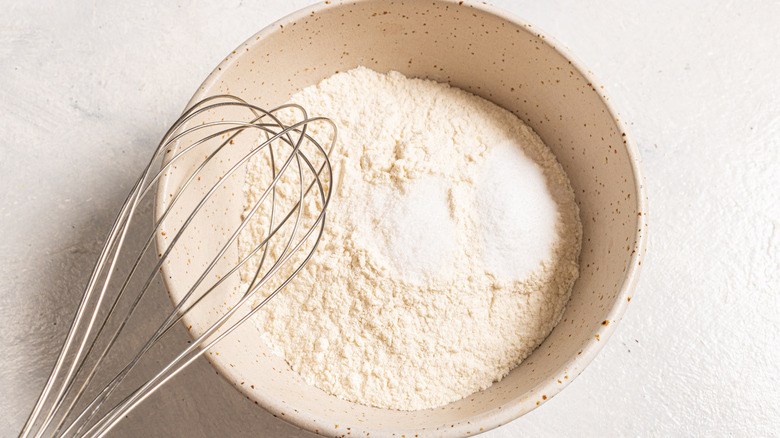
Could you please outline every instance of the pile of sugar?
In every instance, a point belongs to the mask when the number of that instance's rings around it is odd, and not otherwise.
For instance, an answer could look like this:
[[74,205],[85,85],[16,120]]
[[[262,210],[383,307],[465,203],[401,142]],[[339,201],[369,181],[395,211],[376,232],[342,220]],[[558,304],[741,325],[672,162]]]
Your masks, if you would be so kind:
[[[578,273],[581,227],[572,189],[558,161],[532,130],[508,111],[462,90],[431,81],[407,78],[395,71],[385,75],[362,67],[330,77],[291,98],[312,114],[329,117],[339,126],[339,140],[333,156],[334,182],[326,229],[315,257],[299,275],[254,318],[264,340],[311,384],[344,399],[379,407],[409,410],[438,407],[487,387],[504,376],[536,348],[559,321]],[[252,206],[267,183],[268,158],[257,157],[248,171],[245,185],[246,207]],[[259,218],[238,238],[241,256],[247,256],[264,237],[266,229]],[[326,144],[331,132],[313,127],[310,134]],[[243,282],[251,281],[256,262],[241,270]],[[279,199],[297,196],[280,183]]]

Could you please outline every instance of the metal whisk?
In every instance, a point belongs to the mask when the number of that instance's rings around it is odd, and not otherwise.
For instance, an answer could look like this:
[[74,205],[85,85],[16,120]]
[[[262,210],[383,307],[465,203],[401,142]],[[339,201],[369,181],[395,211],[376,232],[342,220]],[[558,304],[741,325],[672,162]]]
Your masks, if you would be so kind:
[[[101,437],[106,435],[128,412],[257,312],[296,276],[314,254],[324,229],[332,177],[329,155],[336,141],[336,126],[326,118],[309,116],[301,106],[289,104],[267,111],[228,94],[203,99],[186,110],[165,135],[120,210],[91,275],[68,335],[49,378],[21,433],[20,437]],[[182,262],[187,259],[187,279],[175,279],[184,296],[138,350],[126,345],[122,335],[138,320],[143,297],[171,261]],[[146,355],[185,314],[216,296],[227,304],[226,311],[207,324],[190,343],[175,349],[163,348],[176,356],[158,368],[153,376],[134,383],[127,378]],[[232,208],[243,208],[243,197],[225,181],[241,187],[247,166],[267,165],[268,185],[260,189],[255,204],[220,227],[222,233],[200,246],[187,245],[196,231],[202,239],[206,228],[215,226],[216,210],[233,201]],[[132,220],[140,215],[153,192],[157,197],[154,226],[145,239],[135,239],[129,229],[149,226]],[[238,259],[238,236],[254,222],[263,226],[262,240],[245,258]],[[231,294],[226,292],[228,283],[237,284],[251,264],[251,271],[242,284],[249,286]],[[323,125],[329,133],[325,149],[311,132]],[[282,180],[285,184],[284,194],[278,192]],[[180,286],[184,280],[195,280],[185,287]],[[190,257],[202,261],[190,266]]]

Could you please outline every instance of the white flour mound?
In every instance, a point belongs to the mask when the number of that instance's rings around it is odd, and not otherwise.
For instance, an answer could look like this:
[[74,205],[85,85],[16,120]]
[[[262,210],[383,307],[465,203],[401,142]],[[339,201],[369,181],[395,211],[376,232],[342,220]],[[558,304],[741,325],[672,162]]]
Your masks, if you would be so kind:
[[[346,400],[379,407],[410,410],[438,407],[488,387],[505,376],[537,347],[559,321],[578,273],[581,227],[572,189],[557,159],[534,132],[510,112],[465,91],[432,81],[407,78],[395,71],[385,75],[362,67],[330,77],[291,98],[311,114],[330,117],[339,127],[338,142],[332,158],[335,184],[324,235],[316,255],[301,274],[254,318],[267,343],[311,384]],[[269,164],[257,156],[248,172],[245,185],[246,207],[250,208],[267,184]],[[240,253],[245,257],[266,235],[260,219],[239,237]],[[242,269],[242,281],[250,282],[256,263]],[[313,130],[312,135],[327,144],[329,130]]]

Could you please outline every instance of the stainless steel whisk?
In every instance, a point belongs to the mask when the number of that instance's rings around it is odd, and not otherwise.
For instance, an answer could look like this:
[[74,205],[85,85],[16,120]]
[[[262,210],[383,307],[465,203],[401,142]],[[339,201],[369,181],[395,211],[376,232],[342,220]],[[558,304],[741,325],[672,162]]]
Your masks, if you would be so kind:
[[[72,324],[54,368],[19,437],[101,437],[106,435],[123,417],[175,375],[250,318],[291,281],[313,256],[325,227],[326,211],[331,195],[332,172],[329,157],[336,140],[336,124],[323,117],[310,117],[303,108],[292,103],[267,111],[232,95],[218,95],[201,100],[185,111],[164,136],[120,210],[92,272]],[[139,350],[126,351],[122,335],[132,323],[142,300],[166,263],[196,249],[184,247],[182,236],[210,223],[214,202],[228,195],[224,178],[239,177],[253,158],[264,155],[268,166],[268,186],[263,188],[258,201],[225,234],[200,272],[188,275],[196,280]],[[165,364],[150,378],[131,385],[127,378],[143,358],[184,315],[213,294],[230,301],[227,310]],[[245,258],[233,259],[239,235],[258,214],[265,217],[263,240]],[[134,217],[139,216],[151,193],[157,193],[158,201],[153,230],[145,239],[134,239],[130,233]],[[226,281],[236,282],[240,272],[251,259],[258,264],[248,288],[230,297],[224,295]],[[326,149],[308,132],[320,123],[332,130]],[[277,192],[281,180],[294,182],[295,191],[291,202],[283,203]],[[179,183],[156,189],[171,174],[177,175]],[[296,121],[283,124],[281,114]],[[158,254],[149,254],[155,240]],[[136,252],[127,247],[141,246]],[[114,353],[125,358],[112,359]]]

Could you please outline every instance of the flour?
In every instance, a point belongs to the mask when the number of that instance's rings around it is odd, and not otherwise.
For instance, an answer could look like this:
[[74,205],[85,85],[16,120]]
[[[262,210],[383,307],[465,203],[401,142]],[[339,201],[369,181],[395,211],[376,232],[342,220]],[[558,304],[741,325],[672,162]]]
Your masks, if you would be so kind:
[[[572,190],[560,164],[535,133],[512,114],[483,99],[445,84],[407,78],[396,72],[383,75],[362,67],[333,76],[291,97],[313,114],[331,118],[339,126],[339,141],[332,159],[334,166],[333,190],[326,230],[315,257],[299,275],[254,318],[264,340],[311,384],[344,399],[380,407],[409,410],[437,407],[462,398],[501,379],[536,348],[559,321],[577,275],[581,228]],[[246,207],[253,205],[268,179],[268,158],[255,157],[245,179]],[[246,256],[264,237],[266,219],[258,218],[239,238],[239,252]],[[330,131],[313,127],[310,134],[324,142],[329,140]],[[278,196],[282,201],[295,199],[282,180]],[[251,281],[255,262],[241,271],[243,282]]]

